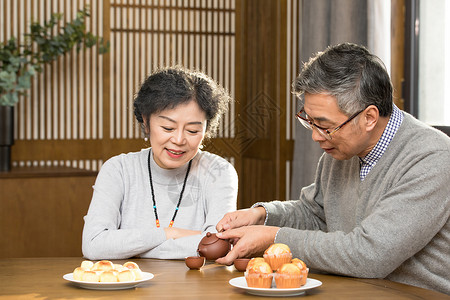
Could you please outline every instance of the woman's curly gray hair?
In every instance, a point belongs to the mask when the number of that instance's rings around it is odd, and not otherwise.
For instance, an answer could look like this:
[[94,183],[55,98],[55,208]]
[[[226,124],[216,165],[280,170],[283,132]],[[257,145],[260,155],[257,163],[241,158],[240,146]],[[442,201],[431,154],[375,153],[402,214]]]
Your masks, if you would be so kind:
[[144,127],[144,119],[148,120],[152,114],[160,112],[166,109],[171,109],[183,103],[186,103],[192,100],[196,101],[199,106],[206,114],[207,124],[205,135],[206,138],[215,137],[221,115],[226,112],[231,98],[228,93],[223,87],[201,71],[187,69],[180,66],[161,68],[152,73],[142,84],[134,100],[134,113],[137,120]]

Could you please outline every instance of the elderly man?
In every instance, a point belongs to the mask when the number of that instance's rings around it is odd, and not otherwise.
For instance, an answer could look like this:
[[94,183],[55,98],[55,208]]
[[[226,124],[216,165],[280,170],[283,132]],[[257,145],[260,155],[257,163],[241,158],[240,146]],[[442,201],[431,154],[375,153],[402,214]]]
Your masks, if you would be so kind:
[[218,259],[218,263],[231,264],[235,258],[261,254],[272,243],[284,243],[290,247],[294,256],[304,260],[310,268],[331,273],[364,278],[382,278],[435,290],[450,294],[450,171],[450,137],[422,123],[409,114],[398,109],[393,103],[391,82],[382,62],[363,47],[353,44],[345,43],[328,48],[310,60],[295,81],[295,91],[304,106],[296,116],[305,127],[312,130],[312,139],[319,143],[324,152],[318,164],[314,183],[302,189],[299,200],[257,203],[251,208],[226,214],[217,225],[220,238],[233,240],[234,247],[225,257]]

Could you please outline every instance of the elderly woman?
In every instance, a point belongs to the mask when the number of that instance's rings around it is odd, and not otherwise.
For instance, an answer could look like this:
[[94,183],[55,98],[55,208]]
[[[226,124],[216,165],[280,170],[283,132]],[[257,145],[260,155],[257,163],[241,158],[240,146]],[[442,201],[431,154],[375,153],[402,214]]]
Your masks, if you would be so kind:
[[138,256],[144,258],[178,259],[196,254],[198,243],[207,231],[215,231],[215,226],[225,213],[235,210],[238,186],[238,180],[236,172],[232,165],[224,159],[211,153],[200,150],[204,138],[211,137],[216,129],[221,115],[226,110],[230,97],[224,89],[203,73],[176,67],[158,70],[150,75],[142,85],[134,101],[134,114],[151,146],[138,152],[117,155],[106,161],[102,167],[95,182],[93,197],[84,223],[82,253],[87,259],[121,259]]

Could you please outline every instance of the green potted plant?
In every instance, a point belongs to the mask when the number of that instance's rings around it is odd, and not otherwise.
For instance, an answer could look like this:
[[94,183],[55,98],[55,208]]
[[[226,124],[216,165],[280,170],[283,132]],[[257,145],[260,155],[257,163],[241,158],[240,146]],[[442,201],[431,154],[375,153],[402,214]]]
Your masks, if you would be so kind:
[[51,62],[70,51],[75,47],[78,52],[84,47],[90,48],[98,44],[98,51],[101,55],[109,50],[109,43],[105,43],[101,37],[95,36],[91,33],[86,31],[85,19],[90,16],[88,6],[83,9],[78,11],[75,19],[67,23],[58,30],[56,34],[52,34],[62,18],[62,14],[56,13],[52,14],[50,20],[46,22],[42,25],[37,22],[30,23],[30,32],[24,35],[24,42],[19,44],[16,38],[13,37],[4,43],[0,45],[0,172],[10,171],[11,167],[11,147],[14,142],[14,106],[19,101],[19,97],[26,95],[31,86],[31,78],[35,75],[43,70],[43,65]]

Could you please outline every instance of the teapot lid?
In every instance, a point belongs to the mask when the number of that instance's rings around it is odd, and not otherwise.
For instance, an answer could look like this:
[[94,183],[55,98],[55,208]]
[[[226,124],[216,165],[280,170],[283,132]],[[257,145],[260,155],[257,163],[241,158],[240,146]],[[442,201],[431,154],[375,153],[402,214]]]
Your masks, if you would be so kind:
[[204,236],[200,242],[200,244],[202,244],[206,245],[214,243],[218,241],[220,239],[213,233],[207,232],[206,236]]

